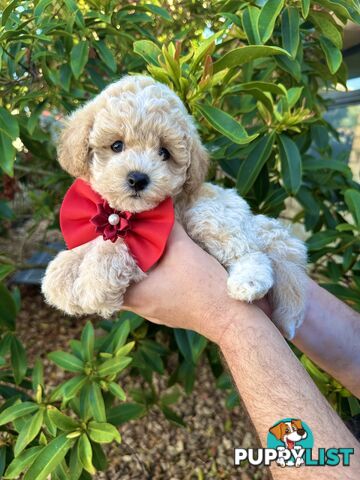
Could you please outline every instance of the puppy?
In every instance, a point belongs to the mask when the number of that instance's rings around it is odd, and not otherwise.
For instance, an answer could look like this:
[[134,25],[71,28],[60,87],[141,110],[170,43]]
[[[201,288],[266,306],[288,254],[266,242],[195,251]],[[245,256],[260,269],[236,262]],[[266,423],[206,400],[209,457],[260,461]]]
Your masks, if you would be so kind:
[[[278,449],[285,449],[293,450],[296,446],[296,442],[304,439],[307,437],[307,433],[303,427],[301,420],[295,419],[290,420],[292,421],[285,422],[281,422],[273,427],[269,430],[276,438],[284,443],[285,447],[278,447]],[[300,467],[305,461],[301,458],[296,458],[295,465],[296,467]],[[282,467],[285,467],[286,465],[284,458],[279,458],[277,463]],[[294,465],[294,461],[287,464],[290,465]]]
[[[204,182],[208,166],[208,154],[201,142],[192,118],[179,98],[170,88],[146,76],[124,76],[70,116],[61,135],[58,151],[59,164],[73,177],[82,178],[116,210],[137,213],[152,209],[169,196],[173,199],[177,219],[183,226],[191,238],[220,262],[228,271],[228,292],[231,297],[242,301],[251,302],[269,293],[273,309],[273,321],[290,340],[304,317],[304,305],[306,250],[303,243],[290,235],[289,230],[274,219],[252,214],[248,205],[235,191]],[[96,313],[107,318],[122,307],[124,294],[130,283],[139,281],[146,275],[140,269],[121,237],[114,243],[105,241],[100,237],[76,248],[59,253],[49,265],[42,283],[42,290],[48,303],[72,315]],[[128,179],[135,173],[139,182]]]

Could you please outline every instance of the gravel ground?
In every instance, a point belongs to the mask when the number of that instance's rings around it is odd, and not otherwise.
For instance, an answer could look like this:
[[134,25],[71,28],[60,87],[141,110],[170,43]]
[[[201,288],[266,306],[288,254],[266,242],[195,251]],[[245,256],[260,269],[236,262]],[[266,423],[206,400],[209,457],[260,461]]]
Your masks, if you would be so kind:
[[[238,447],[259,447],[258,443],[248,417],[243,408],[237,407],[230,412],[225,408],[225,394],[215,388],[212,374],[205,363],[199,369],[196,387],[190,396],[183,396],[174,408],[184,419],[187,424],[186,428],[174,426],[165,419],[160,411],[153,409],[148,416],[136,421],[131,421],[119,428],[124,442],[118,446],[108,447],[109,468],[107,472],[98,474],[95,478],[99,480],[142,480],[149,479],[168,480],[213,479],[270,480],[268,469],[249,467],[238,468],[233,466],[233,448]],[[34,287],[22,288],[22,308],[18,321],[18,331],[28,350],[31,363],[37,355],[44,359],[47,383],[55,384],[62,380],[62,372],[46,360],[46,353],[58,349],[66,349],[69,339],[78,338],[86,319],[73,319],[65,316],[46,305],[38,289]],[[138,387],[137,380],[125,378],[126,386]],[[160,384],[166,382],[165,378],[155,379]]]

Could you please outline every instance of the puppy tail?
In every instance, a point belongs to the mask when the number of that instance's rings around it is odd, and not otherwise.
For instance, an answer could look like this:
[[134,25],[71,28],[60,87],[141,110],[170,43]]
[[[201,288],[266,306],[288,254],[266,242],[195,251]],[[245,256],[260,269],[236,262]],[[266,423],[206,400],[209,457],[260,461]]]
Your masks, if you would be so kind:
[[307,253],[305,243],[292,235],[290,229],[282,224],[277,220],[260,215],[255,218],[258,224],[258,231],[261,232],[260,239],[262,250],[267,253],[271,260],[274,273],[274,285],[269,293],[271,303],[273,307],[272,319],[288,340],[293,338],[297,329],[303,321],[305,312],[306,292],[306,273]]

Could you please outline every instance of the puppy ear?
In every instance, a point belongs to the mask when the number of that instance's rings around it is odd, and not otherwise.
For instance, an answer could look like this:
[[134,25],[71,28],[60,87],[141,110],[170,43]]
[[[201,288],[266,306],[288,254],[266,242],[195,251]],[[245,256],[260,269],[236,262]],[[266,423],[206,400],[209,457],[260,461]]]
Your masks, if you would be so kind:
[[191,194],[198,190],[206,178],[209,162],[209,157],[208,153],[206,149],[202,144],[199,136],[197,132],[195,131],[190,140],[190,164],[187,171],[187,178],[184,186],[184,190],[187,194]]
[[270,428],[269,431],[271,433],[279,440],[282,438],[282,423],[280,423]]
[[94,120],[97,107],[95,101],[91,101],[83,107],[77,110],[65,120],[63,129],[60,135],[58,146],[58,160],[63,169],[71,175],[75,177],[86,177],[88,173],[89,161],[89,136]]
[[292,422],[296,427],[298,429],[302,429],[303,427],[302,428],[302,424],[301,420],[297,419],[293,419]]

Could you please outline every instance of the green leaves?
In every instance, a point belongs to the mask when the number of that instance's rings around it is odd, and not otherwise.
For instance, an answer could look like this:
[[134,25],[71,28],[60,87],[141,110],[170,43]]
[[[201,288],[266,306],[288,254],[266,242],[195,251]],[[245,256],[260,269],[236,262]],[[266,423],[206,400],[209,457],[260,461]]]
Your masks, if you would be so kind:
[[89,434],[91,440],[98,443],[110,443],[115,440],[119,443],[121,442],[121,438],[120,434],[116,428],[112,424],[101,422],[103,423],[95,422],[89,422],[88,426],[88,430]]
[[303,18],[306,19],[309,13],[310,7],[310,0],[301,0],[301,9]]
[[118,355],[120,348],[124,345],[127,338],[130,332],[130,324],[129,320],[124,320],[126,321],[119,321],[119,322],[114,331],[114,333],[112,343],[113,348],[116,355]]
[[123,357],[120,357],[112,358],[102,363],[98,369],[98,372],[101,377],[111,376],[112,375],[117,374],[123,370],[125,368],[131,363],[132,359],[131,357],[121,356]]
[[92,449],[91,444],[86,434],[82,434],[78,442],[78,457],[85,470],[91,474],[95,474],[96,470],[92,463]]
[[167,419],[171,422],[179,426],[181,426],[185,427],[186,425],[182,418],[172,409],[164,405],[162,405],[161,408],[161,410]]
[[41,16],[46,8],[52,3],[51,0],[39,0],[34,10],[34,16],[37,21],[39,21]]
[[296,7],[286,7],[283,12],[282,17],[282,44],[284,49],[294,58],[296,57],[300,39],[299,28],[300,18],[298,10]]
[[126,399],[126,395],[123,389],[117,384],[113,382],[112,381],[109,385],[109,391],[116,397],[123,401],[127,400]]
[[9,407],[3,411],[0,415],[0,425],[5,425],[3,424],[9,423],[17,419],[31,414],[37,411],[39,407],[36,403],[28,402],[24,402],[22,403],[17,403]]
[[243,160],[239,169],[236,186],[239,194],[243,196],[247,194],[250,189],[253,185],[263,167],[271,154],[274,141],[274,134],[266,134],[254,142],[253,148],[245,160]]
[[115,58],[112,52],[106,45],[104,41],[99,41],[95,43],[95,47],[99,55],[99,56],[106,66],[115,73],[117,71],[117,67]]
[[284,0],[267,0],[263,7],[261,8],[261,12],[258,21],[259,32],[262,42],[265,43],[269,40],[273,32],[276,20],[280,13],[282,9],[284,4]]
[[[103,338],[95,339],[95,333],[91,322],[87,322],[81,334],[81,341],[75,340],[71,341],[73,354],[60,351],[50,353],[48,357],[63,369],[79,374],[57,387],[50,395],[50,401],[63,400],[64,404],[79,404],[79,416],[86,421],[93,418],[96,422],[105,423],[107,419],[106,402],[113,401],[114,397],[123,401],[127,397],[124,391],[116,382],[116,376],[131,363],[133,357],[125,356],[135,347],[135,341],[125,344],[130,331],[130,321],[126,320],[110,324],[110,332]],[[66,431],[70,438],[76,438],[81,435],[80,423],[50,405],[46,412],[45,421],[47,428],[52,435],[56,435],[56,429]],[[143,323],[136,321],[135,327]],[[86,468],[91,468],[89,463]]]
[[7,288],[1,282],[0,287],[0,303],[1,307],[0,312],[0,325],[4,328],[12,330],[16,329],[15,328],[15,321],[17,313],[16,304],[13,297]]
[[3,133],[9,137],[10,139],[15,140],[19,135],[19,126],[16,117],[9,113],[5,108],[1,107],[0,108],[0,132]]
[[64,399],[69,400],[76,396],[78,392],[82,389],[87,382],[88,378],[84,375],[80,375],[75,377],[74,377],[62,385]]
[[340,50],[332,43],[332,41],[325,37],[321,36],[320,39],[320,45],[325,55],[327,64],[329,69],[332,74],[335,74],[339,69],[341,65],[342,61],[342,54]]
[[263,92],[268,92],[272,93],[276,95],[287,95],[288,92],[285,87],[280,84],[276,84],[272,82],[258,81],[251,81],[235,85],[226,89],[224,93],[228,94],[232,94],[244,91],[260,90]]
[[41,428],[43,421],[44,415],[44,411],[41,407],[27,422],[24,426],[20,431],[14,449],[14,455],[16,456],[20,454],[26,447],[38,434]]
[[2,13],[1,24],[3,26],[5,26],[8,19],[13,10],[16,8],[19,2],[19,0],[12,0],[11,2],[7,2],[7,6],[4,9]]
[[[331,74],[335,74],[340,68],[342,61],[342,56],[341,51],[343,44],[341,28],[339,26],[332,15],[324,11],[317,11],[312,13],[308,16],[320,34],[319,43],[325,55],[327,64]],[[336,8],[336,2],[334,2],[334,7]]]
[[106,422],[106,416],[104,400],[102,395],[100,386],[97,383],[93,382],[89,387],[88,393],[89,397],[89,406],[91,410],[93,418],[98,422]]
[[349,189],[345,191],[345,195],[344,195],[346,203],[353,217],[355,223],[359,228],[360,226],[360,191],[358,190],[353,189]]
[[249,43],[256,44],[262,44],[260,37],[259,31],[258,22],[260,11],[258,7],[248,6],[244,11],[242,17],[242,24],[245,32],[248,39]]
[[158,59],[161,54],[161,50],[157,46],[156,44],[148,40],[140,40],[134,42],[133,46],[134,52],[142,57],[145,61],[151,65],[157,66],[161,65],[160,64]]
[[25,475],[23,480],[46,480],[48,476],[62,461],[73,443],[73,440],[66,437],[66,434],[62,434],[54,439],[41,451],[41,455],[38,455],[33,463]]
[[222,111],[215,107],[208,105],[203,105],[197,104],[196,108],[207,120],[216,130],[220,132],[227,137],[237,144],[245,144],[250,143],[253,139],[257,137],[257,134],[249,136],[243,127],[227,113]]
[[326,38],[332,42],[337,49],[342,49],[343,43],[342,39],[342,35],[339,30],[339,28],[334,19],[329,13],[321,11],[316,11],[310,15],[310,18],[313,23],[322,34]]
[[193,331],[189,330],[181,329],[174,329],[174,335],[178,346],[182,354],[186,360],[195,364],[197,363],[199,359],[207,344],[207,340],[202,336]]
[[134,403],[124,403],[112,408],[109,412],[108,418],[108,422],[112,423],[114,425],[122,425],[128,421],[136,419],[142,417],[146,412],[145,406],[140,404]]
[[291,194],[293,195],[297,193],[301,185],[302,177],[302,163],[300,153],[296,144],[292,139],[285,135],[278,135],[278,145],[281,163],[281,171],[285,189]]
[[283,70],[291,75],[297,82],[301,82],[301,66],[299,62],[283,55],[280,55],[276,57],[276,62],[282,70]]
[[285,49],[284,51],[282,48],[270,46],[245,46],[237,48],[227,53],[213,64],[214,73],[218,72],[226,68],[238,67],[249,62],[254,60],[258,58],[274,56],[275,55],[288,55]]
[[12,115],[4,108],[0,106],[0,166],[3,171],[10,176],[13,176],[13,167],[15,159],[15,155],[16,151],[12,143],[12,142],[18,138],[19,134],[19,128],[18,123],[16,118]]
[[77,373],[81,373],[84,369],[84,365],[82,361],[73,355],[69,353],[60,351],[55,351],[57,352],[52,352],[48,355],[49,359],[55,363],[62,368],[71,372]]
[[23,451],[22,453],[15,458],[13,460],[8,467],[5,473],[5,477],[3,478],[10,479],[17,479],[23,471],[31,465],[38,456],[42,450],[44,446],[35,446]]
[[87,63],[89,55],[89,45],[87,41],[81,41],[73,47],[71,53],[70,58],[70,62],[71,68],[75,78],[78,79],[81,75]]
[[294,87],[287,90],[286,94],[286,98],[289,109],[290,108],[294,107],[300,98],[303,91],[303,87]]
[[44,384],[44,376],[43,365],[40,359],[38,357],[35,361],[34,367],[32,371],[32,387],[35,392],[40,384],[43,388]]
[[319,250],[331,243],[335,241],[339,238],[339,233],[335,231],[331,230],[327,230],[327,231],[318,232],[311,236],[307,241],[307,242],[309,249],[315,251],[315,250]]
[[53,406],[49,406],[47,410],[47,413],[51,421],[58,428],[63,431],[68,431],[66,432],[72,431],[78,428],[79,426],[79,422],[78,422],[72,418],[60,412],[57,408]]
[[170,22],[174,19],[172,17],[166,9],[154,4],[150,3],[144,5],[144,8],[149,11],[156,15],[158,15],[163,19],[166,21]]
[[20,384],[24,378],[26,374],[27,368],[27,362],[26,353],[22,344],[14,335],[11,339],[10,348],[11,363],[15,380],[17,384]]
[[[82,332],[81,339],[81,345],[84,358],[85,361],[89,361],[92,360],[94,353],[94,343],[95,339],[94,330],[92,324],[88,321],[85,327]],[[81,363],[80,361],[81,365],[82,367],[82,361]]]

